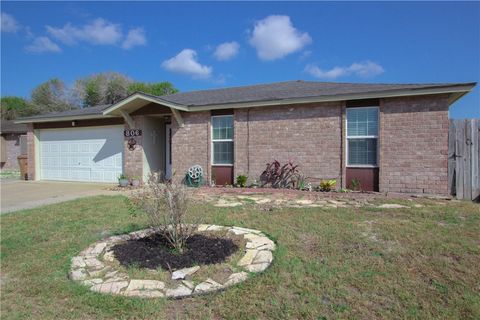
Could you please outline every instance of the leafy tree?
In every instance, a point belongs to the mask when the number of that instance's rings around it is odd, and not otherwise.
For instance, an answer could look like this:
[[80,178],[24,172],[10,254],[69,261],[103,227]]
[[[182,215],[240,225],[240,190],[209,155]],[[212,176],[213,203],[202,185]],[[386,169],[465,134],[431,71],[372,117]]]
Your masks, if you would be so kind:
[[87,80],[84,84],[84,93],[82,97],[83,102],[82,103],[83,106],[93,106],[98,105],[102,103],[102,97],[100,81],[97,77],[97,79],[93,79]]
[[138,91],[157,96],[159,96],[176,93],[179,91],[169,82],[148,83],[142,82],[135,82],[130,84],[128,88],[128,94],[130,94]]
[[31,94],[31,101],[34,106],[38,109],[39,113],[58,112],[72,109],[77,107],[70,101],[69,91],[66,88],[62,80],[55,78],[47,81],[41,84],[34,89]]
[[120,73],[112,72],[96,74],[77,80],[75,84],[74,93],[83,107],[87,107],[115,103],[132,93],[139,91],[158,96],[175,93],[178,92],[171,83],[167,82],[150,83],[142,82],[134,82],[126,76]]
[[79,99],[83,107],[87,107],[106,104],[112,104],[120,100],[128,95],[128,86],[133,82],[129,78],[122,74],[113,72],[96,74],[77,80],[75,84],[74,93]]
[[1,118],[5,120],[12,120],[16,119],[20,117],[24,117],[38,114],[39,110],[27,100],[23,98],[14,96],[7,96],[0,99],[0,104]]

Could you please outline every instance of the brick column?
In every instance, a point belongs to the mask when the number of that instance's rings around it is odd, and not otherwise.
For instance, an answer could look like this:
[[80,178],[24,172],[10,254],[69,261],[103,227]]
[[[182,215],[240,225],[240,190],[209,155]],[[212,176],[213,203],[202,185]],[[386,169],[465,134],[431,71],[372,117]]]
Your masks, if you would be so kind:
[[347,188],[346,175],[346,165],[347,161],[346,148],[347,141],[346,136],[346,101],[342,102],[340,119],[341,133],[341,138],[340,136],[341,142],[341,169],[340,167],[341,173],[341,179],[340,184],[337,184],[337,188],[339,186],[342,188]]
[[235,109],[234,112],[234,177],[241,175],[247,175],[249,182],[253,182],[256,177],[250,177],[250,174],[248,166],[249,161],[248,130],[248,109]]
[[210,122],[210,111],[203,111],[201,112],[181,112],[184,122],[184,126],[180,127],[174,117],[172,119],[172,172],[175,174],[174,179],[182,180],[190,167],[197,164],[203,167],[205,179],[209,181],[210,169],[209,163],[210,155],[209,156],[210,146],[209,130]]
[[[134,138],[136,141],[135,149],[130,151],[128,143],[129,138],[127,137],[124,138],[124,152],[123,171],[125,175],[130,178],[134,176],[139,176],[143,181],[143,136],[135,137]],[[144,129],[144,124],[145,116],[132,116],[135,123],[135,129]],[[131,129],[126,122],[125,124],[125,129]]]
[[28,180],[35,180],[36,178],[36,174],[35,169],[36,165],[35,158],[35,150],[38,146],[35,145],[35,140],[36,140],[35,136],[34,127],[32,123],[28,123],[27,134],[27,145],[28,167]]

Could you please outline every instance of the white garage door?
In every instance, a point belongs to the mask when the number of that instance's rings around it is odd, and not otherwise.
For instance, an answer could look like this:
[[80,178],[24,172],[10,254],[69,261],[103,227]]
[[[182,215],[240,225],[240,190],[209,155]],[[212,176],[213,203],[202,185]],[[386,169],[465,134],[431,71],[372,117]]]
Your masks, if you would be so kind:
[[79,181],[100,182],[115,182],[122,171],[123,139],[123,126],[112,126],[110,127],[94,127],[63,129],[40,130],[39,137],[39,141],[40,179],[45,180]]

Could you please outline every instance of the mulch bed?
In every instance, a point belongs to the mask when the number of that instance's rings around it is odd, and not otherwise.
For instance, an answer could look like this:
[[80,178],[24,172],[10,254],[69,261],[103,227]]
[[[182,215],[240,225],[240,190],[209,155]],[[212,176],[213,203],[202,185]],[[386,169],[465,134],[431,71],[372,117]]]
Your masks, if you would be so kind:
[[215,264],[223,262],[231,255],[237,251],[239,247],[233,240],[226,238],[222,238],[198,234],[194,235],[187,240],[185,252],[181,254],[176,253],[164,237],[158,233],[151,236],[139,239],[126,241],[128,242],[115,245],[112,249],[117,260],[125,267],[134,266],[144,268],[155,269],[160,266],[165,270],[178,269],[190,267],[197,265]]

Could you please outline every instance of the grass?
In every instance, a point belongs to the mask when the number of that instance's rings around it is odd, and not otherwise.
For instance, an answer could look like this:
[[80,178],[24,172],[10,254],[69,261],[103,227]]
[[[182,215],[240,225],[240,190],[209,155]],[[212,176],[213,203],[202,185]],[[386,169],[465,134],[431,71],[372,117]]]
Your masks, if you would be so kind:
[[112,234],[122,233],[146,227],[145,216],[130,217],[122,196],[99,196],[3,215],[1,219],[1,303],[2,319],[262,319],[331,319],[335,318],[370,319],[398,318],[415,319],[480,319],[480,205],[467,202],[441,202],[423,199],[414,201],[425,207],[383,210],[344,208],[340,209],[302,208],[276,209],[270,212],[261,211],[252,205],[232,208],[217,208],[207,204],[198,204],[192,207],[193,214],[203,216],[206,223],[249,227],[262,230],[271,236],[278,244],[273,264],[267,271],[221,293],[175,301],[160,299],[145,300],[96,294],[68,280],[67,275],[71,258],[94,241]]
[[16,170],[0,170],[0,178],[3,179],[19,179],[20,177],[20,171]]

